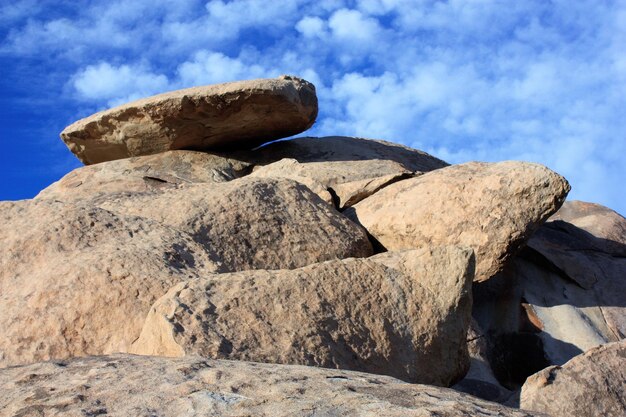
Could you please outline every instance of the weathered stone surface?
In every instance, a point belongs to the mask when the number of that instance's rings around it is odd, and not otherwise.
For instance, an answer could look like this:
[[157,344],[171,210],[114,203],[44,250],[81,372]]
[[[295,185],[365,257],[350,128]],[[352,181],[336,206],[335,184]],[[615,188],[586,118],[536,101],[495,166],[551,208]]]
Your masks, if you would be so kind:
[[120,215],[96,207],[79,207],[51,201],[33,202],[0,202],[0,324],[3,330],[0,336],[0,367],[56,358],[124,351],[138,337],[145,317],[151,305],[171,287],[180,281],[218,270],[214,257],[185,233],[147,219]]
[[476,254],[477,267],[475,281],[485,281],[500,271],[506,262],[547,217],[560,207],[570,188],[566,180],[552,171],[538,164],[508,161],[500,163],[468,163],[443,168],[414,178],[401,181],[388,186],[349,209],[347,213],[366,228],[370,234],[389,250],[405,249],[442,244],[456,244],[473,248]]
[[120,417],[125,416],[281,416],[309,415],[316,416],[377,416],[456,417],[461,416],[530,417],[542,414],[511,409],[443,388],[405,383],[390,377],[354,372],[299,366],[262,364],[236,361],[210,360],[193,357],[175,359],[124,355],[75,359],[68,362],[50,362],[0,370],[0,416],[28,416],[35,415],[79,417],[101,415]]
[[366,259],[350,259],[326,262],[291,271],[250,271],[206,277],[175,286],[152,307],[138,341],[132,346],[131,353],[176,356],[199,354],[206,357],[307,365],[364,371],[389,375],[408,381],[447,386],[461,378],[468,369],[466,334],[471,312],[471,286],[474,268],[472,251],[450,247],[401,252],[390,252]]
[[250,269],[291,269],[326,260],[370,256],[373,252],[371,245],[363,229],[340,214],[302,184],[291,180],[244,177],[227,183],[192,184],[158,193],[113,196],[98,205],[113,212],[148,218],[190,234],[195,241],[215,254],[222,264],[222,271],[238,271]]
[[268,165],[256,167],[249,176],[252,178],[287,178],[298,182],[306,186],[323,200],[329,204],[333,204],[333,198],[327,186],[315,179],[314,175],[312,175],[311,169],[300,163],[294,159],[286,158]]
[[[494,350],[503,354],[493,354],[492,364],[504,380],[523,382],[528,375],[549,365],[561,365],[581,353],[601,344],[618,341],[626,336],[626,257],[610,255],[622,253],[619,244],[623,218],[612,211],[593,204],[578,202],[567,202],[529,241],[529,248],[518,254],[503,272],[474,289],[474,315],[491,338]],[[613,224],[614,228],[597,229],[597,236],[566,220],[578,221],[577,217],[569,217],[568,213],[577,212],[571,208],[587,206],[599,217],[587,224]],[[511,368],[517,368],[522,372],[511,378]],[[526,363],[524,370],[515,363]],[[522,348],[521,338],[527,342]]]
[[[284,158],[292,158],[303,164],[320,163],[328,163],[328,169],[326,174],[319,177],[325,180],[340,179],[352,181],[381,176],[398,172],[397,163],[405,170],[412,172],[426,172],[448,166],[449,164],[424,152],[398,144],[384,141],[351,137],[332,136],[319,138],[313,137],[307,137],[275,142],[262,147],[255,151],[254,158],[261,164],[265,164],[278,161]],[[348,165],[354,162],[364,162],[361,164]]]
[[36,199],[52,199],[63,201],[91,200],[96,205],[100,198],[106,198],[111,194],[121,194],[159,192],[165,189],[178,188],[184,184],[226,182],[244,176],[251,167],[249,163],[225,156],[203,152],[178,150],[153,155],[116,160],[78,168],[40,192]]
[[555,417],[568,417],[572,416],[583,417],[621,417],[626,415],[626,340],[601,346],[592,349],[574,358],[561,367],[553,366],[545,369],[529,377],[521,390],[520,404],[522,408],[547,413]]
[[317,101],[314,85],[296,77],[282,76],[275,79],[266,79],[243,81],[179,90],[139,100],[98,113],[69,125],[60,136],[73,153],[86,165],[134,156],[148,155],[175,149],[222,149],[226,148],[251,149],[260,144],[299,133],[309,128],[314,122],[317,115]]
[[276,142],[239,157],[257,165],[252,175],[259,177],[274,177],[294,179],[306,185],[319,195],[324,201],[330,201],[331,197],[338,208],[345,208],[372,194],[390,183],[414,175],[448,166],[448,164],[426,153],[400,145],[376,140],[347,137],[332,137],[314,138],[310,137]]

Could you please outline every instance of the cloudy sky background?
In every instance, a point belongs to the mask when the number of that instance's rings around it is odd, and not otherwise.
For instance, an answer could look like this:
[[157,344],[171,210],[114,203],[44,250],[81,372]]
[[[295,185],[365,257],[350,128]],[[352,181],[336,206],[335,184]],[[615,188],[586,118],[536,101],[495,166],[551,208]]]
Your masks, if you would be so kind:
[[126,101],[172,89],[242,79],[294,74],[316,83],[321,111],[317,122],[306,136],[345,135],[384,139],[422,149],[452,163],[474,160],[495,161],[511,159],[539,162],[564,175],[574,186],[569,198],[598,202],[626,214],[626,9],[626,1],[571,0],[460,0],[438,1],[414,0],[280,0],[78,1],[24,0],[0,6],[0,64],[2,69],[0,107],[0,199],[27,198],[80,164],[58,139],[58,133],[74,120]]

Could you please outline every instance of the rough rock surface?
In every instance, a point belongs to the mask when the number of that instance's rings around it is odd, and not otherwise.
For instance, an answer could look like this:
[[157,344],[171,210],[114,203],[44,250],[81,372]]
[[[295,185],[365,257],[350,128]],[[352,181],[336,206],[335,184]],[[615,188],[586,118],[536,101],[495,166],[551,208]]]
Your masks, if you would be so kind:
[[601,346],[592,349],[576,357],[561,367],[553,366],[545,369],[529,377],[522,389],[520,402],[521,408],[543,412],[555,417],[568,417],[572,416],[583,417],[621,417],[626,415],[626,340]]
[[68,362],[50,362],[0,370],[0,416],[58,416],[78,417],[104,415],[115,417],[136,416],[290,416],[298,415],[325,416],[377,416],[455,417],[459,416],[530,417],[542,414],[511,409],[443,388],[403,383],[391,377],[310,367],[209,360],[193,357],[171,359],[125,355],[75,359]]
[[255,169],[253,176],[290,178],[303,183],[319,194],[322,199],[328,200],[331,195],[338,208],[343,208],[352,205],[389,184],[407,177],[447,166],[448,164],[426,153],[400,145],[383,141],[349,137],[330,137],[316,138],[308,137],[276,142],[240,157],[260,166]]
[[537,228],[561,206],[570,188],[566,180],[552,171],[538,164],[508,161],[499,163],[467,163],[440,169],[414,178],[401,181],[388,186],[357,204],[348,211],[349,215],[366,228],[371,235],[388,250],[413,248],[442,244],[454,244],[473,248],[476,254],[476,281],[485,281],[501,270],[506,262]]
[[80,201],[91,200],[93,204],[97,204],[98,200],[111,194],[121,194],[159,192],[165,189],[178,188],[184,184],[227,182],[245,175],[251,167],[249,163],[225,156],[203,152],[178,150],[147,156],[128,158],[81,167],[71,172],[39,193],[36,199],[53,199],[61,201]]
[[143,218],[119,215],[95,207],[79,207],[51,201],[33,202],[0,202],[0,324],[3,330],[0,336],[0,367],[56,358],[123,351],[138,337],[145,317],[151,305],[172,286],[183,280],[218,270],[213,256],[192,239],[188,234]]
[[222,271],[240,271],[250,269],[291,269],[326,260],[369,256],[374,252],[366,234],[362,228],[343,216],[303,185],[293,180],[244,177],[227,183],[192,184],[158,193],[117,195],[100,202],[99,206],[114,212],[148,218],[190,234],[195,241],[215,254],[222,264]]
[[140,354],[178,356],[195,353],[205,357],[244,360],[268,363],[298,364],[363,371],[389,375],[408,381],[447,386],[464,376],[468,366],[466,335],[471,313],[471,287],[474,267],[472,251],[450,247],[380,254],[372,258],[330,261],[291,271],[249,271],[231,274],[222,274],[190,281],[174,287],[153,306],[138,341],[133,345],[131,352]]
[[250,149],[263,143],[299,133],[309,128],[314,122],[317,115],[317,101],[314,85],[296,77],[282,76],[275,79],[266,79],[243,81],[179,90],[139,100],[98,113],[69,125],[60,136],[73,153],[86,165],[134,156],[148,155],[175,149],[220,149],[227,148]]
[[[561,365],[581,353],[601,344],[619,341],[626,336],[626,258],[615,255],[621,253],[620,241],[624,241],[623,226],[626,220],[615,212],[594,204],[579,202],[567,202],[529,241],[529,247],[516,256],[502,272],[488,281],[474,287],[474,316],[486,332],[490,334],[492,348],[491,363],[499,379],[506,383],[522,384],[527,376],[549,365]],[[585,230],[573,223],[586,218],[587,224],[611,226]],[[570,217],[568,213],[577,212],[586,207],[586,215]],[[572,265],[589,265],[588,268],[571,268]],[[590,222],[590,211],[599,218]]]

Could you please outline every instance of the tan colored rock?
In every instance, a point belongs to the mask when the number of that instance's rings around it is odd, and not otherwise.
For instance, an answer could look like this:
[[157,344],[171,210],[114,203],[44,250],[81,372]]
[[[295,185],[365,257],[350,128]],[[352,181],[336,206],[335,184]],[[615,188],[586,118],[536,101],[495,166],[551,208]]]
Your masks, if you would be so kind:
[[277,162],[264,166],[260,166],[255,168],[249,177],[254,178],[287,178],[298,182],[306,186],[323,200],[329,204],[333,204],[333,198],[327,187],[322,183],[316,180],[310,169],[303,164],[300,164],[296,159],[286,158]]
[[174,287],[156,303],[150,311],[140,337],[131,349],[132,353],[174,356],[197,354],[205,357],[315,366],[363,371],[389,375],[408,381],[447,386],[461,378],[468,369],[466,334],[471,312],[471,286],[474,268],[472,251],[449,247],[397,253],[390,252],[366,259],[352,259],[325,262],[290,271],[250,271],[205,277]]
[[621,417],[626,415],[626,340],[601,346],[592,349],[574,358],[561,367],[553,366],[545,369],[529,377],[523,387],[521,393],[520,404],[522,408],[546,413],[556,417],[568,417],[572,416],[583,417]]
[[333,181],[337,183],[354,181],[396,173],[400,170],[414,172],[426,172],[445,167],[449,164],[424,152],[402,145],[385,141],[351,137],[332,136],[330,137],[307,137],[275,142],[262,147],[253,153],[256,162],[263,165],[278,161],[285,158],[292,158],[303,164],[326,164],[327,170],[320,170],[319,178],[324,182]]
[[317,115],[317,101],[314,85],[297,77],[283,76],[277,78],[243,81],[178,90],[136,101],[100,112],[67,126],[60,136],[73,153],[86,165],[134,156],[148,155],[178,149],[222,149],[227,148],[250,149],[267,142],[299,133],[309,128],[314,122]]
[[465,416],[504,417],[533,417],[541,414],[512,409],[437,387],[404,383],[393,378],[362,373],[300,366],[274,365],[234,361],[219,361],[190,357],[173,359],[124,355],[75,359],[68,362],[50,362],[0,370],[0,416],[27,416],[36,415],[77,417],[103,415],[116,417],[129,416],[270,416],[274,417],[303,415],[326,416],[351,416],[376,417],[381,416],[450,417]]
[[338,202],[338,208],[345,209],[372,195],[390,184],[419,175],[421,173],[411,173],[405,172],[360,180],[337,184],[332,188]]
[[448,164],[424,152],[388,142],[368,139],[345,137],[328,137],[318,138],[308,137],[276,142],[239,157],[257,165],[252,175],[258,177],[289,178],[305,184],[326,201],[333,201],[338,208],[345,208],[376,192],[388,184],[418,174],[447,166]]
[[147,218],[188,233],[200,244],[215,254],[222,264],[223,271],[238,271],[250,269],[291,269],[326,260],[371,256],[373,250],[364,230],[336,211],[302,184],[291,180],[244,177],[227,183],[191,184],[175,189],[168,189],[156,194],[133,194],[126,196],[114,196],[98,205],[108,210],[119,213]]
[[147,219],[115,214],[99,208],[81,207],[50,201],[35,202],[21,201],[0,203],[0,325],[3,330],[0,336],[0,367],[57,358],[125,351],[138,336],[149,307],[172,286],[183,280],[218,271],[215,257],[192,239],[190,235]]
[[477,267],[475,281],[487,280],[501,270],[504,264],[539,226],[560,207],[570,188],[566,180],[552,171],[538,164],[508,161],[499,163],[480,163],[474,162],[447,167],[414,178],[401,181],[388,186],[355,205],[347,213],[367,229],[370,234],[389,250],[393,250],[422,247],[427,245],[454,244],[473,248],[476,254]]
[[178,188],[186,184],[226,182],[244,176],[251,167],[249,163],[225,156],[203,152],[178,150],[153,155],[121,159],[78,168],[40,192],[36,199],[52,199],[63,201],[91,200],[96,205],[101,197],[105,198],[112,194],[120,194],[160,192],[165,189]]

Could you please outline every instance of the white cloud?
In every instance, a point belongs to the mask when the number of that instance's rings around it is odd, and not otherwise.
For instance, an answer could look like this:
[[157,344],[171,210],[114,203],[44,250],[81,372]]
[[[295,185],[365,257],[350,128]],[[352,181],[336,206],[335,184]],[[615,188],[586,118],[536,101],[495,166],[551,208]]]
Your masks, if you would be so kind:
[[318,17],[306,16],[299,21],[296,25],[296,29],[304,36],[308,38],[319,37],[324,36],[327,25],[325,21]]
[[198,51],[191,61],[185,62],[178,67],[179,84],[184,87],[225,82],[232,81],[267,77],[270,72],[259,65],[254,64],[248,65],[241,60],[228,57],[222,54],[208,51]]
[[110,107],[125,102],[163,92],[169,90],[169,85],[167,77],[161,74],[156,74],[139,66],[132,66],[126,65],[114,66],[104,61],[96,65],[89,65],[74,76],[72,83],[76,91],[83,100],[106,102]]
[[373,41],[377,35],[379,35],[382,30],[378,22],[375,18],[367,17],[357,10],[341,9],[334,12],[330,17],[328,21],[328,25],[332,32],[333,37],[340,42],[355,42],[360,43]]

